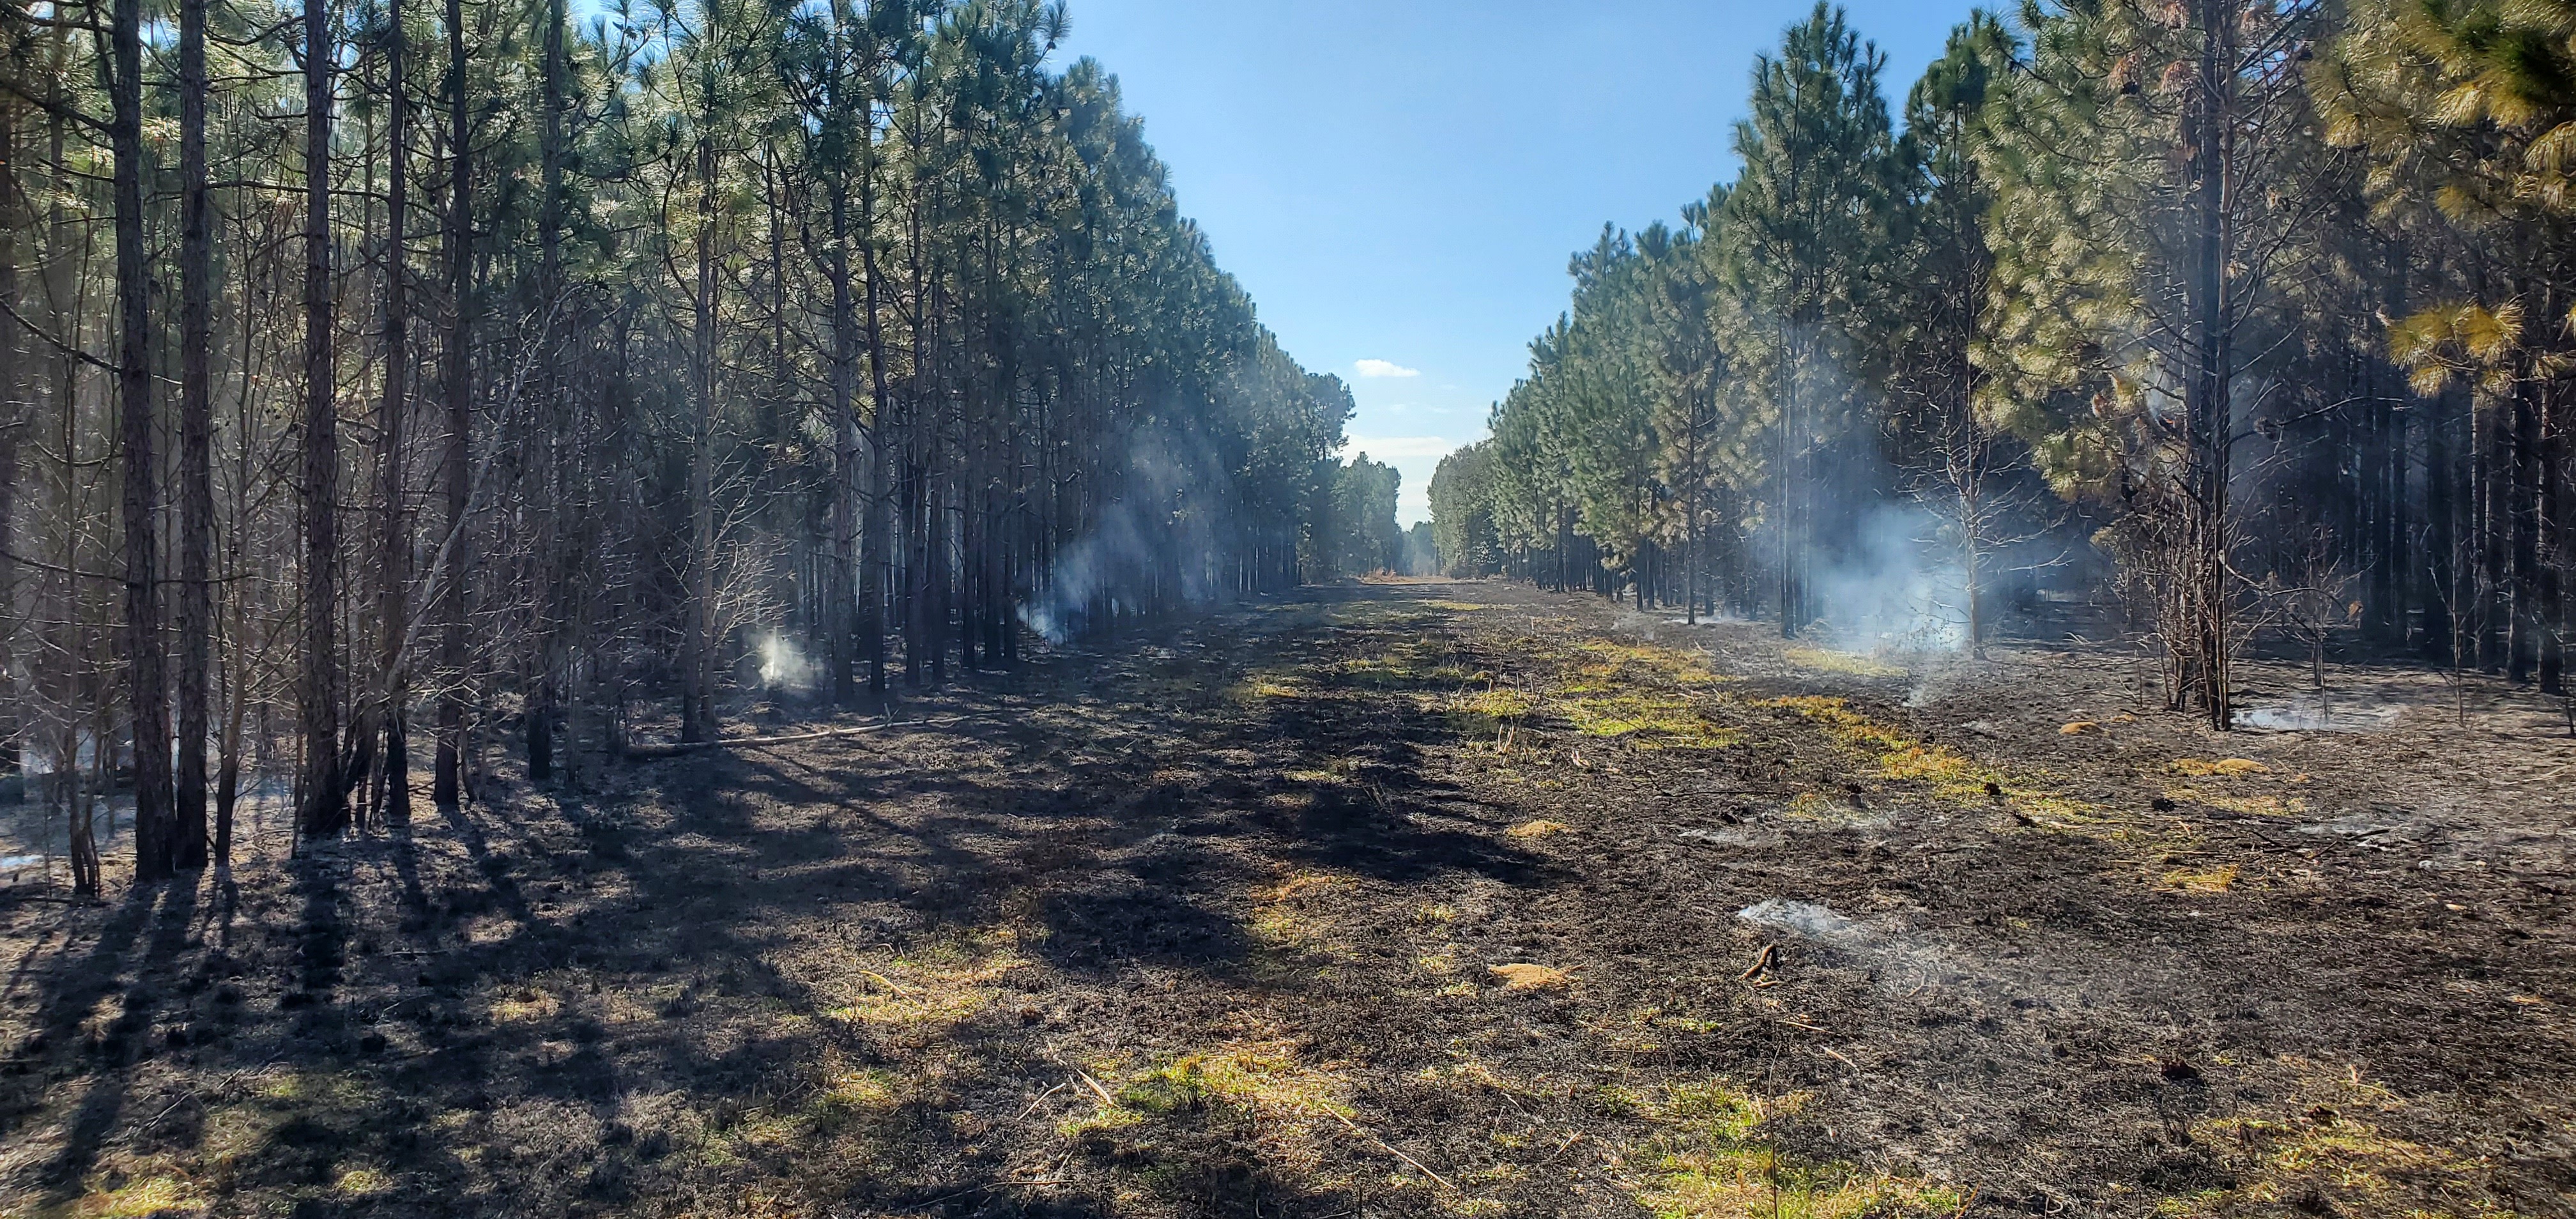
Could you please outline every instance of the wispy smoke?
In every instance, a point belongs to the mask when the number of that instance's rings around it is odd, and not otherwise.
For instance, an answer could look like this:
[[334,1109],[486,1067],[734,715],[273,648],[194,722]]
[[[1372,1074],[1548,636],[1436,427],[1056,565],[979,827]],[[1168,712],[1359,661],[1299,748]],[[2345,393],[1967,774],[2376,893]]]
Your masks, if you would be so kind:
[[814,692],[822,676],[822,666],[813,660],[788,636],[774,630],[765,630],[753,637],[754,650],[759,662],[759,675],[762,685],[767,689],[802,695]]
[[1196,606],[1214,600],[1222,585],[1213,567],[1219,539],[1231,525],[1217,464],[1197,446],[1159,431],[1137,439],[1131,451],[1124,489],[1107,504],[1092,531],[1056,552],[1046,583],[1019,610],[1023,624],[1058,645],[1088,630],[1087,616],[1097,610],[1116,615],[1133,611],[1155,590],[1166,599]]
[[1917,506],[1880,505],[1863,513],[1846,551],[1818,556],[1809,578],[1814,601],[1829,630],[1828,642],[1851,651],[1871,652],[1949,650],[1965,644],[1967,613],[1963,569],[1945,556],[1940,520]]

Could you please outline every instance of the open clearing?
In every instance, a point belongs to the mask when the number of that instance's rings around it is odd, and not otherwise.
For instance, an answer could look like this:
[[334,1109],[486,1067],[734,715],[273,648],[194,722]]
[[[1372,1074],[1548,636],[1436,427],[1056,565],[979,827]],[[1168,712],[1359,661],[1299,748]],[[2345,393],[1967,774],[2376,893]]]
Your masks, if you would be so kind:
[[282,862],[273,842],[226,887],[122,895],[102,908],[0,890],[0,1214],[1084,1216],[1801,1215],[2576,1215],[2576,955],[2570,924],[2576,746],[2549,735],[2546,708],[2483,696],[2468,730],[2434,691],[2373,732],[2212,734],[2135,706],[2115,658],[2018,650],[1928,676],[1727,625],[1686,628],[1497,582],[1324,589],[967,682],[902,714],[932,725],[687,756],[608,771],[577,796],[504,783],[468,810]]

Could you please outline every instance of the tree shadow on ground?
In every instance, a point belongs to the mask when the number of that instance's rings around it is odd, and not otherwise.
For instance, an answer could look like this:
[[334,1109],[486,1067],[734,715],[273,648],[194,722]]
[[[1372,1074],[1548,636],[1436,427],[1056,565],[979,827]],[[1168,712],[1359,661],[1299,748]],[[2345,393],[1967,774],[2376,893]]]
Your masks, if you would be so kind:
[[[974,682],[906,714],[979,713],[988,718],[810,748],[712,752],[624,772],[625,790],[579,796],[497,779],[481,803],[442,810],[412,831],[327,845],[247,886],[241,942],[227,951],[188,942],[195,890],[136,893],[84,929],[82,955],[44,968],[39,1045],[0,1101],[0,1133],[19,1138],[48,1111],[62,1144],[39,1181],[58,1202],[80,1195],[115,1145],[121,1173],[165,1170],[199,1197],[255,1197],[315,1214],[573,1213],[635,1209],[683,1184],[772,1178],[841,1202],[904,1212],[1072,1217],[1114,1213],[1101,1199],[1043,1200],[975,1155],[976,1129],[1065,1077],[1010,983],[974,974],[984,936],[1005,928],[1033,967],[1093,986],[1156,970],[1242,986],[1262,980],[1244,892],[1297,869],[1325,869],[1397,883],[1452,870],[1522,886],[1555,879],[1538,859],[1443,818],[1475,818],[1473,800],[1412,764],[1446,728],[1428,712],[1392,718],[1333,703],[1277,708],[1122,689],[1124,652],[1108,649]],[[1208,1214],[1326,1214],[1347,1202],[1270,1176],[1261,1163],[1218,1139],[1162,1161],[1157,1185]],[[131,1062],[75,1046],[105,999],[125,1000],[103,1034],[130,1050],[162,1023],[206,1030],[159,1092],[135,1097]],[[957,1008],[889,975],[897,957],[958,961]],[[1083,689],[1118,735],[1115,749],[1084,735],[1062,706],[1024,697],[1049,688]],[[1188,681],[1231,684],[1242,664],[1233,654],[1190,663]],[[1355,758],[1359,766],[1327,784],[1282,780],[1277,772]],[[931,1099],[902,1099],[923,1063],[958,1081]],[[827,1171],[812,1152],[825,1144],[857,1150]],[[1250,765],[1209,761],[1229,749],[1258,755]]]

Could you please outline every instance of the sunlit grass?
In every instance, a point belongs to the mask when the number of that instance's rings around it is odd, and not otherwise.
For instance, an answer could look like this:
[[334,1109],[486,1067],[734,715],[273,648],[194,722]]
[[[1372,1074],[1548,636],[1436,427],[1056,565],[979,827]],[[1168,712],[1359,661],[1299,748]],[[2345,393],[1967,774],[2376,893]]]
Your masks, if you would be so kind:
[[1908,670],[1872,657],[1845,651],[1807,647],[1792,647],[1784,650],[1783,655],[1788,662],[1800,668],[1852,676],[1872,678],[1904,677]]
[[1348,877],[1320,871],[1298,870],[1269,885],[1254,889],[1250,894],[1255,904],[1244,926],[1251,939],[1270,952],[1333,960],[1346,959],[1356,954],[1353,948],[1331,938],[1328,928],[1307,908],[1309,900],[1338,890],[1351,883]]
[[1331,666],[1330,671],[1346,683],[1370,689],[1387,690],[1463,684],[1474,676],[1470,671],[1455,662],[1446,643],[1432,638],[1402,643],[1379,654],[1341,661]]
[[2213,760],[2182,758],[2171,761],[2168,768],[2178,774],[2193,777],[2229,777],[2270,773],[2269,767],[2252,759],[2232,758]]
[[1251,678],[1237,684],[1228,692],[1237,702],[1245,702],[1261,699],[1293,699],[1306,697],[1309,691],[1290,678],[1275,675]]
[[1329,873],[1309,870],[1300,870],[1291,873],[1275,884],[1256,890],[1255,899],[1264,902],[1285,902],[1321,894],[1346,883],[1346,878]]
[[1801,1092],[1774,1099],[1757,1098],[1720,1081],[1672,1086],[1655,1098],[1632,1098],[1630,1104],[1662,1129],[1646,1150],[1647,1175],[1633,1187],[1638,1202],[1660,1219],[1746,1219],[1757,1216],[1809,1219],[1850,1219],[1956,1215],[1965,1202],[1955,1189],[1835,1161],[1812,1162],[1784,1155],[1761,1136],[1768,1122],[1796,1113],[1809,1099]]
[[1686,696],[1651,693],[1601,693],[1562,698],[1554,703],[1583,735],[1624,739],[1636,748],[1722,749],[1740,742],[1742,731],[1717,723],[1707,715],[1700,701]]
[[1057,1123],[1058,1132],[1068,1137],[1114,1132],[1160,1122],[1202,1123],[1213,1128],[1234,1128],[1245,1118],[1293,1125],[1353,1115],[1349,1081],[1328,1066],[1301,1062],[1295,1042],[1284,1040],[1248,1040],[1162,1058],[1131,1072],[1096,1063],[1084,1088],[1093,1104]]
[[1117,1093],[1121,1105],[1149,1113],[1166,1114],[1215,1102],[1234,1104],[1273,1117],[1311,1117],[1348,1116],[1354,1111],[1343,1097],[1348,1088],[1340,1079],[1300,1064],[1290,1043],[1276,1042],[1233,1046],[1182,1056],[1141,1073]]
[[2238,865],[2229,864],[2205,869],[2178,869],[2164,873],[2163,882],[2167,887],[2191,893],[2214,893],[2228,891],[2241,871]]
[[193,1183],[185,1178],[173,1175],[157,1175],[136,1179],[117,1189],[88,1194],[77,1201],[68,1213],[76,1219],[144,1219],[151,1216],[194,1215],[204,1213],[209,1203],[199,1196]]
[[860,969],[855,976],[862,992],[825,1011],[825,1017],[846,1023],[905,1030],[927,1036],[967,1020],[989,1008],[1000,991],[1000,977],[1031,962],[1018,952],[1018,935],[1006,928],[973,931],[887,963],[882,969]]
[[2230,1185],[2163,1202],[2157,1213],[2179,1219],[2226,1219],[2294,1213],[2388,1216],[2392,1219],[2515,1219],[2517,1212],[2501,1203],[2487,1184],[2492,1167],[2485,1160],[2392,1134],[2387,1128],[2406,1116],[2409,1104],[2389,1089],[2364,1082],[2357,1072],[2289,1058],[2301,1079],[2279,1116],[2227,1116],[2194,1123],[2192,1133],[2201,1145],[2213,1148],[2229,1168]]
[[551,1018],[560,1012],[561,1005],[556,996],[544,990],[526,989],[512,994],[493,1004],[491,1015],[496,1023],[530,1022]]

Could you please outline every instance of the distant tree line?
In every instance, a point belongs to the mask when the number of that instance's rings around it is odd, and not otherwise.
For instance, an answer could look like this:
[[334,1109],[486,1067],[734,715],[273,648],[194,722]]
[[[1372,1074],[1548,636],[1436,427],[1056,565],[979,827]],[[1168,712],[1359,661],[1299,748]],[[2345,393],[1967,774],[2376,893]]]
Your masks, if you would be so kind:
[[1452,572],[1510,574],[1657,603],[1770,616],[1789,634],[1829,616],[1816,576],[1864,548],[1869,514],[1902,503],[1931,521],[1965,587],[1966,639],[1984,640],[1998,554],[2033,531],[2072,520],[2163,657],[2171,702],[2227,725],[2235,657],[2258,625],[2324,616],[2372,641],[2562,689],[2576,544],[2568,441],[2576,400],[2576,7],[2491,1],[2027,0],[2009,20],[1977,13],[1905,95],[1900,128],[1881,93],[1882,56],[1823,3],[1754,66],[1749,116],[1734,132],[1741,172],[1670,224],[1616,231],[1573,259],[1572,308],[1532,345],[1531,371],[1493,410],[1489,438],[1444,459],[1430,489],[1440,556]]
[[540,781],[621,751],[640,722],[660,716],[685,741],[714,737],[727,693],[762,680],[761,638],[797,642],[820,697],[862,706],[1019,656],[1033,627],[1075,635],[1340,569],[1344,385],[1286,357],[1176,201],[1113,80],[1089,60],[1050,69],[1065,12],[1032,0],[680,0],[615,8],[577,28],[561,0],[81,0],[0,7],[0,772],[33,759],[27,785],[68,815],[79,887],[99,887],[92,809],[130,782],[140,880],[226,859],[237,799],[263,772],[288,774],[305,838],[409,816],[416,759],[441,803],[464,798],[506,731]]

